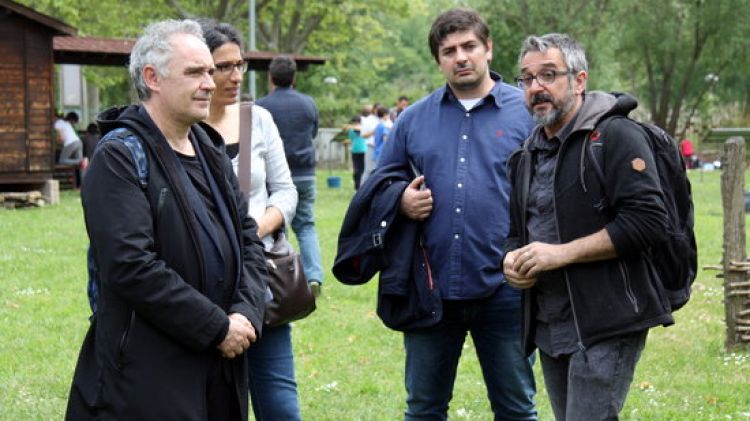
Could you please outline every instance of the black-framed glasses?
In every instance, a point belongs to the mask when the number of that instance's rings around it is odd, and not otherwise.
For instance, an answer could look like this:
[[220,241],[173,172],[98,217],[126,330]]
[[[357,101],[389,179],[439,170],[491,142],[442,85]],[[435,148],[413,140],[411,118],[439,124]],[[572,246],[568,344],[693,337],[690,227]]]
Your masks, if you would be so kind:
[[551,69],[539,71],[536,75],[528,74],[522,74],[515,79],[519,88],[526,89],[530,88],[535,78],[540,86],[545,86],[554,82],[557,77],[574,73],[572,71],[568,70],[563,71]]
[[248,66],[244,60],[240,62],[236,62],[234,63],[230,62],[216,63],[215,66],[216,69],[219,73],[227,75],[232,73],[236,69],[241,73],[246,72]]

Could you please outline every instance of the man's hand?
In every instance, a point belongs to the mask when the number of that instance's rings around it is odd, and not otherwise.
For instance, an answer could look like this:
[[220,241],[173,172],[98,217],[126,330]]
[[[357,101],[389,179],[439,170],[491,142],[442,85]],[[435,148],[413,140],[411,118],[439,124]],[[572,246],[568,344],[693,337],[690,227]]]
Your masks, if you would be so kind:
[[[567,244],[560,245],[537,242],[533,242],[523,247],[513,251],[512,262],[511,268],[513,273],[523,278],[535,278],[540,272],[552,270],[571,264],[573,256],[569,253],[570,249]],[[506,257],[504,266],[509,259]]]
[[511,286],[521,289],[525,289],[533,287],[537,281],[536,277],[525,277],[520,275],[514,268],[519,249],[506,253],[503,263],[503,271],[506,279]]
[[224,340],[216,347],[222,352],[224,357],[229,358],[233,358],[240,355],[257,339],[255,329],[245,316],[238,313],[233,313],[228,316],[230,324]]
[[433,202],[431,192],[428,188],[420,189],[425,180],[423,175],[414,179],[407,187],[404,191],[401,197],[400,208],[401,213],[412,219],[420,221],[426,219],[431,213]]

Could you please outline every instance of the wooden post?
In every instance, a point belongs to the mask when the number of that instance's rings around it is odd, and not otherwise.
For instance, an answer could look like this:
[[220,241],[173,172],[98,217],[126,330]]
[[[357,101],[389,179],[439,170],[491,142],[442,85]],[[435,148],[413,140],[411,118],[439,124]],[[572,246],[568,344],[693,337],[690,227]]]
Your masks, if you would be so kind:
[[725,142],[724,146],[721,181],[721,185],[724,215],[724,254],[723,258],[725,305],[725,313],[727,329],[727,336],[725,345],[728,351],[743,343],[750,343],[744,324],[746,317],[741,316],[746,313],[750,298],[750,291],[741,285],[746,284],[747,272],[736,270],[736,265],[731,262],[744,262],[746,257],[745,213],[744,206],[744,176],[746,164],[745,141],[742,137],[732,137]]

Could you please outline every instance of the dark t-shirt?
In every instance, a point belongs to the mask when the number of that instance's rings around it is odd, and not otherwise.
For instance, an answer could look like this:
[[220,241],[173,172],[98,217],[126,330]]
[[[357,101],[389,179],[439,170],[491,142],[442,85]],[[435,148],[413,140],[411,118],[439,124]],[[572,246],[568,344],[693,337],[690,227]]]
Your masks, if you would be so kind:
[[[177,153],[179,159],[187,173],[190,180],[197,191],[207,210],[215,235],[219,242],[221,249],[221,253],[224,257],[224,272],[223,279],[227,280],[234,279],[236,272],[236,265],[234,253],[228,236],[221,219],[220,214],[199,160],[196,156],[189,156]],[[225,289],[233,286],[233,282],[223,282],[222,286],[216,285],[206,285],[210,289],[219,287]],[[223,290],[219,296],[226,297],[229,291]],[[216,303],[222,306],[223,303]]]

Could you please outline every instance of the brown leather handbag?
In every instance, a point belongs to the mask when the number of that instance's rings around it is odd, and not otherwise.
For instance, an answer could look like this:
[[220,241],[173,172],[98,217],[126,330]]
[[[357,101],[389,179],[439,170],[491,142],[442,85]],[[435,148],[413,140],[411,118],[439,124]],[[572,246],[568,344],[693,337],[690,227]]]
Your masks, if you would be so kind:
[[[269,287],[273,297],[272,301],[268,303],[264,319],[264,324],[272,327],[282,325],[306,317],[316,309],[315,298],[304,274],[300,255],[293,248],[282,231],[275,233],[273,247],[268,251],[264,251],[269,279]],[[252,138],[252,102],[242,102],[240,106],[240,139],[238,176],[241,190],[248,197],[250,190]]]
[[273,246],[270,250],[264,252],[269,278],[269,285],[274,299],[268,303],[266,310],[264,324],[272,327],[282,325],[306,317],[316,309],[315,298],[304,274],[300,254],[293,249],[283,232],[278,232]]

